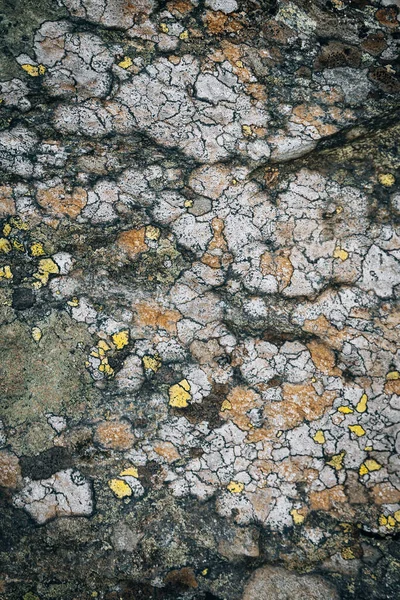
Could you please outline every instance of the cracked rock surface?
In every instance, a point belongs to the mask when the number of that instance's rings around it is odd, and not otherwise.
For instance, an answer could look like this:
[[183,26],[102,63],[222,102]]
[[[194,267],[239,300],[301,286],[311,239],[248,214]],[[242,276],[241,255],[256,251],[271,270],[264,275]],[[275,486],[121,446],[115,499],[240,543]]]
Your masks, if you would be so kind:
[[5,0],[0,5],[0,598],[6,600],[364,600],[393,600],[400,596],[400,103],[400,2],[390,0]]

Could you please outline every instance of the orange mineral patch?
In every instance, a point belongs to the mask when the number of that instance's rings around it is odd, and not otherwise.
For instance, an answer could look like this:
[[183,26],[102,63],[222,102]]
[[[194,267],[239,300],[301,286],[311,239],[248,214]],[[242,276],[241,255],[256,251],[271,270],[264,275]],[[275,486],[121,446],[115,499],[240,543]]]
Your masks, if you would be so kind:
[[338,505],[343,504],[347,502],[347,498],[345,494],[344,489],[342,485],[339,485],[332,488],[317,492],[311,492],[309,496],[311,510],[317,510],[330,511],[335,509]]
[[95,440],[103,447],[116,450],[129,450],[133,445],[135,438],[128,423],[116,421],[114,422],[105,422],[98,425],[95,436]]
[[68,216],[74,220],[78,216],[86,205],[87,201],[87,193],[83,188],[77,187],[73,189],[71,193],[68,193],[63,185],[59,185],[52,188],[37,191],[37,201],[40,206],[49,213],[58,217]]
[[148,303],[140,302],[135,305],[134,308],[137,314],[136,323],[144,327],[148,326],[155,329],[159,328],[164,329],[168,332],[174,334],[176,333],[176,324],[183,316],[177,311],[163,308],[161,305],[154,303]]
[[287,430],[299,425],[305,420],[312,421],[317,419],[322,416],[327,408],[332,405],[337,393],[330,391],[326,391],[321,395],[318,394],[311,383],[307,384],[294,384],[286,383],[282,385],[283,402],[277,403],[273,403],[266,407],[265,413],[271,426],[277,429]]
[[160,456],[166,459],[167,463],[172,463],[177,460],[180,459],[180,455],[178,451],[174,445],[170,442],[160,442],[154,446],[154,451]]
[[279,290],[280,291],[286,288],[289,284],[294,270],[291,262],[288,256],[289,256],[290,250],[282,250],[277,253],[266,252],[261,256],[260,263],[261,272],[264,276],[271,275],[277,279]]
[[148,250],[148,247],[145,241],[146,230],[144,227],[140,229],[133,229],[125,231],[119,234],[117,241],[118,246],[132,259],[137,257],[139,254]]
[[14,201],[12,197],[12,188],[9,186],[0,186],[0,218],[7,217],[15,214],[15,205]]
[[6,450],[0,450],[0,487],[12,488],[16,488],[21,478],[21,470],[19,464],[19,460],[17,456],[10,452]]
[[340,375],[341,371],[335,365],[335,355],[333,351],[327,346],[323,343],[316,340],[314,340],[307,344],[307,346],[311,354],[312,361],[317,369],[323,373],[329,375],[335,376]]

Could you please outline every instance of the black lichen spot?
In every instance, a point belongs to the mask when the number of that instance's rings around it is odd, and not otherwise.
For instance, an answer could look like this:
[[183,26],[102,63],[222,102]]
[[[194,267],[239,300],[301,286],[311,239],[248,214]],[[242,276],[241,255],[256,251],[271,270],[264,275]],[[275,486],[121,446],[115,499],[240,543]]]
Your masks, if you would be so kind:
[[35,303],[35,296],[33,290],[26,288],[15,288],[13,292],[13,296],[12,303],[13,308],[17,310],[25,310],[31,308]]
[[20,460],[22,477],[29,477],[34,480],[50,478],[55,473],[73,466],[73,461],[72,457],[67,449],[62,447],[54,447],[35,456],[22,456]]

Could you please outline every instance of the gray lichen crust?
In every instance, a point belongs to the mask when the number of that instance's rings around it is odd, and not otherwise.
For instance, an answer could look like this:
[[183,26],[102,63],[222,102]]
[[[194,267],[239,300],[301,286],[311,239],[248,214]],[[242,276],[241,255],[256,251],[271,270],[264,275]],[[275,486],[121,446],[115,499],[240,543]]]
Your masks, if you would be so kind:
[[400,3],[394,0],[29,0],[0,3],[0,559],[0,598],[6,600],[309,600],[391,600],[400,596],[400,185],[399,64]]

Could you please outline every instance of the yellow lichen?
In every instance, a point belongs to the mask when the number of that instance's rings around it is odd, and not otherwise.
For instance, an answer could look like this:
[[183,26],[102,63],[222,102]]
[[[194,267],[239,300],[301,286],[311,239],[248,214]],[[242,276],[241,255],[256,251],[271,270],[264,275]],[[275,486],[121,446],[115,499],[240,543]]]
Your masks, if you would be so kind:
[[244,488],[244,484],[241,482],[231,481],[227,486],[228,491],[233,494],[237,494],[242,492]]
[[367,406],[368,396],[364,393],[361,397],[356,407],[357,412],[362,413],[364,413],[366,410]]
[[350,414],[354,412],[353,409],[348,406],[342,405],[337,409],[338,411],[339,412],[343,414]]
[[160,368],[162,364],[162,362],[158,354],[154,355],[155,356],[145,355],[143,358],[143,364],[145,369],[150,370],[157,372]]
[[111,349],[111,348],[105,340],[100,339],[98,343],[98,348],[104,352],[105,352]]
[[9,222],[12,226],[13,227],[20,230],[27,231],[28,229],[28,224],[23,221],[20,217],[16,216],[17,217],[12,217]]
[[373,459],[367,459],[364,463],[368,470],[369,471],[377,471],[381,469],[382,467],[382,465],[375,460]]
[[0,238],[0,253],[7,253],[11,252],[12,248],[12,247],[10,243],[7,239],[3,238]]
[[252,130],[250,126],[248,125],[243,125],[242,128],[243,135],[246,137],[248,137],[252,135]]
[[23,64],[22,63],[21,68],[32,77],[36,77],[44,74],[46,70],[44,66],[40,65],[36,66],[28,64]]
[[34,327],[33,327],[31,331],[31,335],[34,341],[39,342],[42,337],[42,332],[40,328],[36,326]]
[[130,476],[136,478],[138,478],[138,471],[136,467],[130,467],[126,469],[122,471],[121,470],[120,476]]
[[221,412],[223,412],[232,408],[232,405],[230,401],[226,400],[224,400],[221,406]]
[[124,69],[128,69],[133,63],[132,59],[129,57],[125,56],[123,60],[118,63],[118,66]]
[[399,371],[391,371],[386,375],[386,379],[389,380],[396,380],[400,379],[400,375]]
[[331,460],[326,463],[331,466],[336,470],[341,470],[343,467],[343,460],[345,455],[345,451],[343,451],[338,454],[332,456]]
[[13,275],[11,269],[9,265],[5,265],[4,267],[0,267],[0,278],[8,279],[8,280],[13,278]]
[[292,509],[290,512],[291,515],[294,523],[296,525],[300,525],[304,522],[305,518],[305,516],[300,513],[299,512],[297,509]]
[[366,433],[363,427],[359,425],[349,425],[348,427],[352,433],[353,433],[358,437],[364,436]]
[[132,490],[128,484],[124,481],[120,479],[112,479],[107,483],[117,498],[121,499],[132,495]]
[[400,510],[398,510],[394,513],[393,517],[394,515],[395,520],[399,523],[400,523]]
[[73,297],[70,301],[67,302],[68,305],[72,307],[77,307],[79,304],[79,299],[77,297]]
[[194,202],[192,199],[189,199],[185,200],[184,204],[185,208],[191,208],[193,206]]
[[322,430],[318,430],[314,436],[313,435],[313,439],[316,443],[320,444],[324,444],[326,440],[325,437],[324,433]]
[[145,232],[145,236],[146,238],[151,240],[155,240],[159,239],[160,235],[160,229],[156,227],[152,226],[148,225],[150,226],[147,226]]
[[188,402],[191,398],[190,389],[190,384],[185,378],[178,383],[170,387],[169,392],[169,405],[178,408],[184,408],[188,406]]
[[179,36],[179,38],[182,40],[187,40],[189,36],[189,34],[187,30],[183,31]]
[[204,576],[206,576],[208,573],[208,568],[206,568],[200,573]]
[[35,278],[39,280],[34,284],[34,288],[39,288],[48,283],[50,274],[59,274],[59,269],[56,263],[50,258],[44,259],[39,260],[38,271],[32,275]]
[[30,247],[30,252],[31,256],[35,257],[44,255],[45,253],[43,246],[41,242],[34,242]]
[[395,177],[391,174],[390,173],[387,173],[383,174],[379,174],[378,176],[378,180],[380,184],[386,187],[390,187],[394,185],[395,181]]
[[345,261],[348,257],[349,255],[347,251],[337,246],[334,251],[333,256],[333,257],[342,260],[340,261]]
[[13,239],[13,248],[17,250],[17,251],[24,252],[25,250],[23,243],[19,240],[17,239]]
[[121,331],[116,333],[112,335],[112,339],[115,346],[117,350],[120,350],[124,348],[129,342],[129,331],[127,330],[123,330]]
[[7,236],[11,233],[12,229],[10,224],[8,223],[6,223],[3,228],[3,233],[6,237]]
[[345,547],[341,549],[341,555],[344,560],[354,560],[356,557],[353,550],[349,547]]
[[160,27],[159,25],[160,30],[164,33],[168,33],[169,29],[166,23],[160,23]]
[[362,464],[359,469],[359,473],[361,476],[367,474],[367,473],[380,470],[383,466],[375,460],[373,459],[367,459]]

